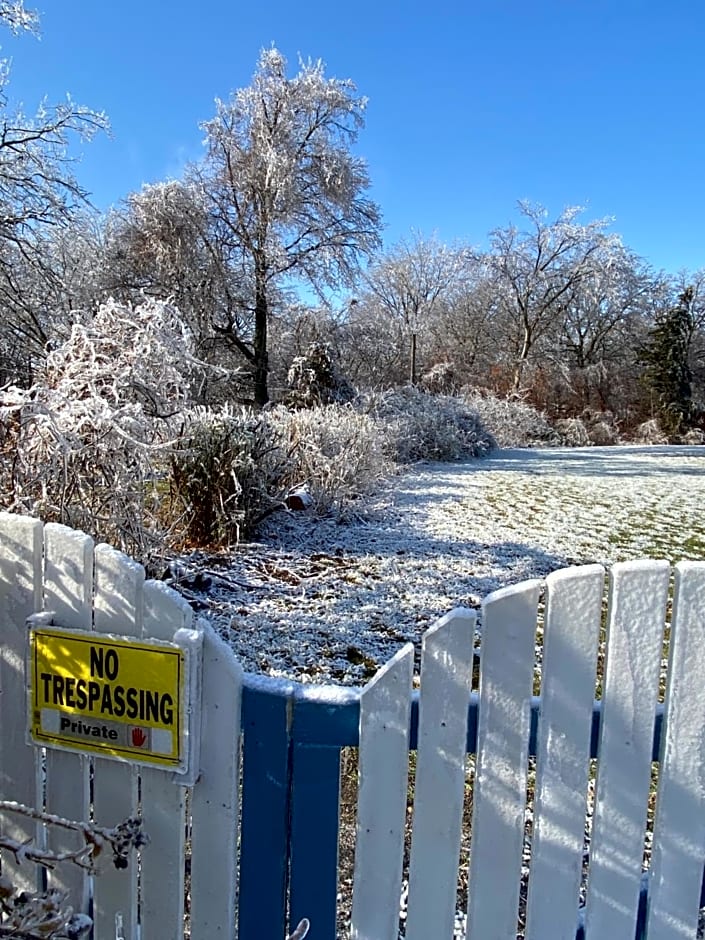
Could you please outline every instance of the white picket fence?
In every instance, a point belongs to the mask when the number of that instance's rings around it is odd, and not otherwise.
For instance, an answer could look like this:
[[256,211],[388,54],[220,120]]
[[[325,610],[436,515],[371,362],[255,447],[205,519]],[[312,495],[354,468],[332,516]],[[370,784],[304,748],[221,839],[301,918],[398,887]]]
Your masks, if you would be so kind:
[[[236,843],[238,812],[239,721],[242,674],[229,649],[208,630],[204,639],[203,678],[206,734],[201,747],[199,785],[189,790],[164,770],[134,767],[99,758],[92,760],[92,782],[88,759],[66,752],[32,747],[25,742],[26,726],[25,659],[27,644],[27,617],[41,610],[52,611],[56,625],[119,635],[171,640],[177,630],[192,626],[191,608],[161,582],[145,582],[144,569],[107,545],[94,546],[90,537],[62,526],[0,512],[0,799],[24,802],[71,819],[87,820],[91,809],[96,823],[110,827],[130,816],[142,814],[150,840],[139,865],[131,864],[127,871],[117,871],[108,861],[100,875],[91,880],[76,866],[60,865],[48,874],[49,886],[69,891],[77,906],[86,909],[91,895],[97,938],[109,940],[119,936],[132,940],[140,935],[147,940],[184,937],[186,799],[189,795],[190,869],[190,928],[193,939],[233,935],[236,871]],[[37,835],[32,821],[0,813],[0,832],[25,841]],[[3,869],[21,889],[36,890],[36,868],[26,863],[19,867],[5,854]],[[77,849],[77,844],[50,833],[50,849]]]
[[[575,938],[580,883],[587,876],[584,924],[587,940],[634,938],[640,894],[645,879],[649,898],[645,937],[653,939],[696,937],[705,849],[705,562],[676,565],[664,723],[653,835],[647,839],[647,807],[653,798],[652,747],[660,687],[670,575],[668,562],[642,561],[615,565],[611,573],[608,611],[603,621],[604,570],[598,565],[563,570],[547,577],[542,645],[541,696],[536,773],[530,792],[527,759],[540,582],[528,582],[494,593],[484,603],[477,756],[474,777],[466,936],[480,940],[515,940],[523,868],[527,796],[533,819],[525,932],[527,940]],[[453,936],[465,769],[466,714],[472,665],[473,616],[457,610],[424,636],[406,940]],[[400,893],[407,784],[408,695],[414,651],[408,646],[362,692],[360,803],[358,813],[352,936],[358,940],[396,940],[396,902]],[[601,704],[598,774],[594,786],[588,867],[584,853],[588,793],[591,787],[590,744],[600,631],[605,622],[607,637]],[[649,873],[642,877],[645,845],[652,838]]]
[[[491,594],[483,606],[480,688],[472,692],[475,613],[458,608],[425,634],[423,643],[411,840],[405,869],[413,647],[404,647],[360,693],[358,806],[350,936],[356,940],[398,940],[402,880],[409,877],[405,940],[453,937],[467,772],[468,711],[477,703],[479,719],[472,805],[466,936],[480,940],[514,940],[519,934],[520,889],[529,882],[524,935],[528,940],[567,940],[576,936],[581,890],[584,897],[584,929],[587,940],[622,940],[636,936],[640,891],[648,885],[646,938],[676,940],[696,936],[705,844],[705,563],[677,564],[673,586],[667,562],[643,561],[616,565],[610,573],[606,607],[604,570],[597,565],[568,569]],[[52,610],[56,624],[107,633],[167,639],[191,623],[191,609],[161,583],[145,582],[142,568],[116,552],[64,527],[0,513],[0,799],[44,800],[47,810],[81,820],[91,811],[106,826],[140,810],[151,842],[128,872],[107,870],[91,883],[66,866],[50,873],[50,881],[85,901],[92,891],[97,940],[165,940],[184,936],[184,897],[190,898],[188,917],[192,940],[236,936],[241,673],[229,650],[207,629],[205,633],[200,779],[189,789],[164,772],[95,759],[90,806],[88,759],[25,744],[25,669],[26,617],[41,610]],[[537,642],[541,657],[536,771],[530,775],[528,758]],[[596,682],[600,685],[601,716],[596,780],[590,752]],[[652,751],[659,697],[666,697],[658,776],[653,774]],[[259,848],[288,869],[289,839]],[[0,829],[19,838],[35,836],[32,828],[0,816]],[[4,870],[33,889],[34,872],[4,860]],[[334,940],[334,928],[318,924],[312,910],[310,940]],[[264,882],[257,897],[240,899],[241,908],[267,902]],[[251,929],[240,929],[240,940],[266,940]],[[279,936],[284,936],[287,900],[285,892]],[[248,763],[245,755],[242,789],[247,792]],[[296,793],[296,765],[287,786]],[[665,637],[669,646],[667,670],[663,660]]]

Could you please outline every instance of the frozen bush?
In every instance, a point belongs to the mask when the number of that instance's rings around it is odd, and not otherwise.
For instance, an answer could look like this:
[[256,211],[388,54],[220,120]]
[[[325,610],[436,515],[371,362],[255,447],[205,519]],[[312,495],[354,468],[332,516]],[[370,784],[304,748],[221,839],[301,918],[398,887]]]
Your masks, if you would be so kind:
[[608,420],[596,420],[588,426],[588,432],[591,443],[600,446],[613,445],[618,443],[620,436],[618,430],[612,422]]
[[178,450],[172,458],[172,483],[183,511],[187,536],[198,544],[230,544],[250,533],[271,510],[284,507],[288,493],[304,489],[310,496],[316,513],[332,512],[343,518],[360,497],[370,492],[393,468],[384,455],[383,438],[372,420],[348,405],[329,405],[294,411],[278,406],[259,413],[246,408],[213,410],[197,408],[187,414]]
[[463,389],[463,399],[469,408],[476,412],[483,425],[493,437],[499,447],[525,447],[558,445],[559,437],[548,420],[545,414],[518,398],[501,398],[473,387]]
[[319,342],[312,342],[303,355],[295,357],[289,370],[287,378],[289,389],[286,399],[286,404],[293,407],[311,407],[336,403],[341,404],[349,402],[355,397],[355,391],[347,380],[340,372],[333,358],[331,350],[326,344]]
[[599,413],[588,412],[579,417],[575,417],[556,420],[554,426],[560,440],[560,445],[568,447],[582,447],[592,445],[614,445],[619,439],[619,433],[611,419],[611,415],[607,414],[603,418],[599,417]]
[[46,385],[52,389],[54,399],[68,403],[87,399],[103,401],[109,406],[118,407],[129,403],[140,406],[140,412],[150,417],[167,417],[175,413],[190,398],[190,382],[200,366],[193,354],[193,338],[176,307],[161,301],[148,299],[136,306],[119,304],[111,300],[100,306],[90,325],[74,324],[66,342],[48,355],[46,366]]
[[572,447],[583,447],[591,444],[590,436],[584,423],[580,418],[574,417],[573,418],[559,419],[555,422],[554,426],[555,430],[559,437],[561,446]]
[[698,428],[693,428],[684,433],[682,440],[685,445],[701,445],[705,444],[705,432]]
[[659,445],[668,443],[668,437],[661,427],[657,419],[653,418],[644,422],[637,427],[634,433],[634,441],[637,443]]
[[110,302],[100,307],[91,325],[75,324],[67,341],[48,356],[43,379],[28,391],[7,389],[0,393],[0,443],[4,456],[0,478],[0,498],[3,508],[74,526],[108,542],[148,564],[152,552],[160,550],[165,534],[160,508],[163,480],[175,429],[172,419],[188,397],[192,371],[191,340],[174,307],[151,299],[133,308]]
[[456,375],[454,367],[451,362],[443,362],[435,365],[421,376],[420,383],[421,387],[426,391],[432,394],[449,394],[455,391],[456,387]]
[[271,425],[268,416],[248,409],[225,406],[221,409],[195,408],[185,413],[183,426],[177,447],[171,456],[171,483],[178,507],[177,512],[183,513],[183,526],[186,537],[197,544],[230,545],[250,533],[263,516],[277,503],[276,496],[285,468],[284,455],[272,441]]
[[[21,407],[14,406],[11,420],[7,422],[4,451],[9,461],[3,463],[1,502],[3,507],[11,511],[38,516],[46,521],[57,521],[85,531],[145,561],[164,535],[158,520],[158,485],[169,446],[168,428],[160,427],[152,420],[146,421],[140,405],[133,404],[114,409],[101,400],[91,399],[75,402],[57,402],[46,388],[40,388],[29,394]],[[6,419],[8,408],[2,407]]]
[[403,388],[370,395],[363,400],[363,405],[383,429],[390,457],[398,463],[405,464],[421,460],[449,460],[482,456],[495,447],[495,441],[484,425],[477,412],[458,397],[431,395],[418,388],[408,386]]
[[612,445],[618,443],[621,436],[613,414],[609,411],[600,411],[590,408],[585,408],[579,417],[586,428],[590,443],[597,445]]
[[332,404],[293,412],[279,406],[265,413],[272,440],[280,451],[287,455],[280,484],[291,490],[303,487],[309,491],[318,512],[334,511],[338,516],[345,516],[355,501],[372,491],[381,480],[392,472],[392,467],[385,454],[384,437],[370,416],[359,412],[351,405]]
[[119,824],[110,828],[45,812],[13,800],[0,800],[0,811],[6,817],[16,815],[36,822],[38,834],[50,831],[71,831],[76,848],[65,853],[47,848],[45,839],[19,841],[0,831],[0,861],[15,859],[15,867],[8,865],[0,874],[0,936],[28,940],[76,940],[87,936],[93,926],[92,917],[82,913],[75,913],[68,892],[55,887],[31,893],[20,889],[16,871],[20,861],[50,869],[75,866],[86,874],[101,875],[100,862],[111,854],[114,867],[123,871],[133,858],[133,850],[139,849],[149,841],[142,828],[142,821],[137,817],[129,817]]

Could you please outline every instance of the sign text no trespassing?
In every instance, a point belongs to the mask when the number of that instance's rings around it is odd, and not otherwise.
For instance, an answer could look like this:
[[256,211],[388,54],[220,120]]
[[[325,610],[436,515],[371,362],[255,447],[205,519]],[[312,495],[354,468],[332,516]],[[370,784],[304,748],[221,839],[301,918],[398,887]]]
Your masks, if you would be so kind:
[[184,764],[184,724],[186,709],[188,659],[183,648],[175,644],[105,636],[94,633],[41,627],[30,631],[29,670],[29,735],[35,743],[81,751],[177,770]]

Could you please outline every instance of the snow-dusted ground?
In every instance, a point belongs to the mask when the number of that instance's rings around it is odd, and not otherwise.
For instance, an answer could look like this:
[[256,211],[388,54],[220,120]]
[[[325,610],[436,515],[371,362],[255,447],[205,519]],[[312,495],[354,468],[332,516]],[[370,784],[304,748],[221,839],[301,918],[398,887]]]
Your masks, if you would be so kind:
[[485,459],[459,464],[425,464],[391,480],[378,497],[366,504],[364,519],[341,524],[304,513],[271,516],[257,543],[245,546],[229,557],[196,555],[184,560],[187,569],[202,571],[213,579],[209,591],[191,593],[248,670],[319,683],[361,684],[408,639],[418,643],[425,629],[455,605],[477,606],[484,595],[497,588],[571,564],[599,561],[605,564],[636,557],[705,558],[705,447],[598,447],[579,449],[502,450]]

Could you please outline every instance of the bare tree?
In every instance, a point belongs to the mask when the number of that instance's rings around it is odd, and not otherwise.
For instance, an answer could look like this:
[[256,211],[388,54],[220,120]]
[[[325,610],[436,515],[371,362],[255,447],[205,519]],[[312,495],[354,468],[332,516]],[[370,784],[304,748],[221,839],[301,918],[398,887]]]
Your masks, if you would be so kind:
[[73,103],[70,99],[51,108],[42,108],[33,119],[20,112],[8,113],[7,107],[6,86],[0,78],[0,207],[0,239],[19,242],[36,226],[42,224],[60,224],[70,218],[76,209],[86,204],[89,194],[75,179],[69,168],[70,160],[67,154],[70,135],[74,133],[87,140],[98,131],[107,127],[106,119],[101,115]]
[[317,290],[349,282],[361,259],[379,245],[380,212],[365,194],[370,182],[365,164],[349,150],[363,124],[365,100],[357,96],[352,82],[325,77],[322,62],[301,63],[299,74],[288,80],[285,59],[274,47],[262,52],[251,85],[234,93],[228,102],[218,100],[215,118],[205,123],[207,153],[203,163],[190,169],[189,179],[200,188],[206,200],[212,228],[235,270],[239,265],[253,285],[249,312],[253,321],[251,335],[240,331],[235,317],[225,324],[235,344],[254,371],[254,400],[260,405],[268,401],[268,326],[273,291],[288,281],[303,280]]
[[[205,362],[225,368],[234,380],[241,357],[236,338],[247,334],[252,321],[247,312],[247,295],[250,284],[244,279],[242,268],[232,266],[228,246],[222,244],[212,226],[203,191],[189,183],[174,180],[143,187],[141,191],[129,195],[122,207],[111,214],[107,221],[105,264],[110,294],[126,302],[138,303],[142,295],[170,301],[179,309],[195,339],[197,356]],[[198,397],[207,401],[215,392],[209,381]],[[228,381],[228,395],[234,390]],[[224,384],[221,377],[217,390]],[[219,373],[211,372],[211,379]]]
[[655,274],[644,261],[628,249],[619,245],[610,245],[606,251],[598,252],[593,258],[592,270],[586,274],[568,300],[559,326],[546,356],[561,374],[562,383],[572,399],[572,408],[595,407],[601,410],[621,411],[630,404],[624,394],[625,380],[634,373],[641,333],[663,302],[665,285],[663,278]]
[[[0,295],[3,301],[4,315],[0,330],[0,345],[6,357],[5,373],[16,373],[14,351],[23,344],[29,344],[29,357],[48,340],[47,311],[38,300],[38,280],[51,270],[51,264],[44,260],[43,252],[46,246],[46,229],[67,226],[87,204],[88,194],[73,175],[69,147],[72,138],[90,139],[96,132],[107,129],[108,123],[104,115],[76,104],[70,99],[52,106],[43,103],[33,117],[26,115],[21,108],[12,108],[9,99],[9,70],[7,61],[0,61]],[[25,9],[21,0],[0,0],[0,20],[14,32],[26,30],[36,33],[38,22],[36,14]]]
[[601,256],[619,243],[617,236],[605,234],[605,230],[612,220],[602,219],[583,225],[575,221],[582,210],[578,207],[566,208],[554,222],[548,222],[545,208],[522,202],[518,204],[529,225],[528,230],[522,231],[513,226],[494,230],[490,235],[491,251],[488,256],[500,313],[505,322],[506,340],[514,360],[512,386],[517,391],[521,386],[525,367],[539,339],[557,325],[580,285],[602,263]]
[[491,385],[491,375],[502,349],[502,339],[498,329],[497,300],[488,271],[488,264],[485,256],[467,251],[461,270],[450,287],[439,300],[430,318],[429,333],[430,354],[435,362],[447,362],[452,364],[457,380],[462,384]]
[[347,377],[356,386],[362,388],[383,389],[406,382],[408,372],[408,360],[405,328],[402,320],[381,314],[379,305],[373,295],[367,292],[349,303],[340,326],[339,335],[340,359]]
[[[26,236],[27,231],[38,224],[57,224],[69,217],[73,209],[86,203],[88,194],[71,173],[68,149],[72,134],[86,140],[109,127],[105,115],[76,104],[68,96],[65,101],[52,106],[42,103],[34,117],[24,114],[21,108],[11,109],[8,96],[9,70],[7,61],[3,60],[0,72],[0,239],[17,241]],[[0,2],[0,20],[14,32],[25,30],[36,32],[38,25],[37,15],[25,9],[21,0]]]
[[426,239],[416,234],[410,241],[403,240],[372,267],[365,277],[366,289],[376,303],[380,315],[397,321],[408,340],[409,348],[409,364],[408,375],[410,384],[415,385],[417,374],[417,351],[419,331],[432,315],[446,292],[449,292],[463,267],[463,250],[449,248],[439,243],[435,238]]
[[102,286],[104,267],[102,232],[96,214],[86,211],[75,215],[73,219],[59,226],[41,226],[21,240],[0,242],[0,304],[3,310],[3,318],[0,327],[0,347],[4,361],[0,369],[0,384],[9,379],[30,384],[35,366],[43,362],[49,347],[54,348],[66,339],[73,323],[87,319],[103,297]]
[[24,30],[31,32],[36,33],[38,29],[38,17],[37,12],[25,9],[23,0],[0,0],[0,20],[15,34]]

